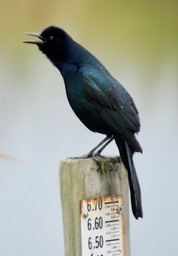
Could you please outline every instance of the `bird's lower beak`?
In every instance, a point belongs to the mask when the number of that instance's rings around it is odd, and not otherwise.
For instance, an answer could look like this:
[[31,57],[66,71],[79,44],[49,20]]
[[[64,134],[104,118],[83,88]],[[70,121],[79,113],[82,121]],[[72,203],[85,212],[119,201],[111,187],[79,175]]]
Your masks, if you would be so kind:
[[38,38],[41,40],[29,41],[23,41],[23,43],[26,43],[39,45],[43,44],[45,41],[45,39],[38,33],[26,32],[23,34],[33,36]]

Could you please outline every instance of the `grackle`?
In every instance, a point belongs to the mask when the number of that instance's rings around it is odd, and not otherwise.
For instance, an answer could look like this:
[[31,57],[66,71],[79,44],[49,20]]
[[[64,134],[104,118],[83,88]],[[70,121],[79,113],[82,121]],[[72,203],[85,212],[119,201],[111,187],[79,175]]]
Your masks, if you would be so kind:
[[68,100],[74,112],[85,126],[92,131],[104,134],[107,136],[97,146],[88,153],[85,157],[100,155],[101,151],[113,140],[115,140],[120,153],[121,158],[128,172],[128,176],[130,188],[132,209],[134,215],[136,219],[143,216],[142,210],[141,193],[140,187],[133,160],[133,155],[136,151],[142,153],[142,149],[134,134],[140,131],[140,121],[137,109],[132,98],[123,86],[114,78],[110,74],[105,67],[101,64],[99,60],[83,47],[73,40],[63,29],[51,26],[42,31],[40,34],[34,33],[25,33],[29,35],[39,38],[35,41],[25,41],[25,43],[36,44],[39,48],[59,70],[64,80]]

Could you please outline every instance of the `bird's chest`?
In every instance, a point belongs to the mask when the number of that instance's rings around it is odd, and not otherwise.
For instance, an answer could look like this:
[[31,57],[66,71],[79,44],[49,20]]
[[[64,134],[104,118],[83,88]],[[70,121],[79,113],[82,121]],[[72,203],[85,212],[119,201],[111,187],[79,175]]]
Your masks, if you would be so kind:
[[[85,126],[91,130],[95,132],[102,132],[103,127],[100,115],[100,113],[88,99],[87,99],[83,89],[83,85],[82,80],[80,76],[74,75],[76,76],[69,76],[64,80],[65,84],[67,97],[70,104],[73,110],[78,117]],[[105,133],[104,129],[102,133]]]

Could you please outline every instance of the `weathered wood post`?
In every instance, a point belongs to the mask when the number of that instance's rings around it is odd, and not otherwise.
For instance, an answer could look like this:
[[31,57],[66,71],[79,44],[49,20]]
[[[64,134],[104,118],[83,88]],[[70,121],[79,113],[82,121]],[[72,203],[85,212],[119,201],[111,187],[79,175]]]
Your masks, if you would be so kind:
[[128,192],[128,183],[127,172],[124,167],[120,159],[121,158],[97,158],[97,162],[91,158],[86,159],[69,159],[61,161],[60,168],[60,184],[61,196],[63,219],[64,236],[65,250],[65,256],[81,256],[81,241],[80,218],[80,200],[88,198],[96,198],[106,196],[116,195],[123,194],[123,209],[124,231],[124,256],[130,256],[129,215]]

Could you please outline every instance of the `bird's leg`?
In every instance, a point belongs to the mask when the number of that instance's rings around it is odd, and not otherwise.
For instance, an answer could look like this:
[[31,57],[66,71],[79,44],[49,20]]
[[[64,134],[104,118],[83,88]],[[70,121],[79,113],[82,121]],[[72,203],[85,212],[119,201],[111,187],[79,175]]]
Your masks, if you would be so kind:
[[112,137],[108,137],[108,141],[107,139],[104,144],[94,155],[95,156],[100,156],[101,153],[104,149],[114,138],[114,136],[110,136]]
[[[95,151],[101,146],[104,144],[105,145],[107,142],[108,140],[110,143],[110,139],[113,137],[109,136],[106,136],[99,144],[92,149],[89,153],[84,156],[86,158],[92,157],[93,156]],[[101,151],[106,147],[104,146],[104,147]]]
[[[78,157],[71,157],[69,158],[76,159],[83,159],[92,157],[94,158],[95,156],[99,156],[102,151],[114,138],[114,136],[106,136],[100,143],[91,150],[88,154]],[[101,147],[100,150],[98,150],[95,154],[94,152],[100,147]]]

